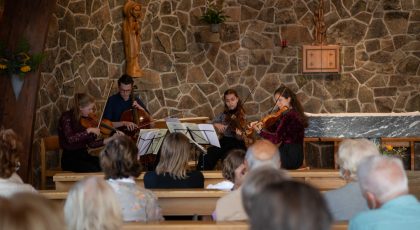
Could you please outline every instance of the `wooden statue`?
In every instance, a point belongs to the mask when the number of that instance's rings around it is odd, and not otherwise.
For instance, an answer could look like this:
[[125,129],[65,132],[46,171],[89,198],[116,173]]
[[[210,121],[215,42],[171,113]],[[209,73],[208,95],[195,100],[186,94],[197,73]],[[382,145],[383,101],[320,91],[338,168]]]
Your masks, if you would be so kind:
[[142,77],[142,71],[139,64],[139,58],[141,46],[140,47],[141,23],[140,21],[141,17],[141,4],[136,2],[132,0],[127,0],[124,6],[123,10],[125,18],[123,24],[123,36],[125,53],[126,61],[126,74],[127,74],[133,77]]
[[325,43],[326,37],[326,25],[324,19],[324,7],[323,0],[320,0],[319,2],[319,6],[314,16],[314,25],[315,23],[314,36],[315,44],[323,45]]

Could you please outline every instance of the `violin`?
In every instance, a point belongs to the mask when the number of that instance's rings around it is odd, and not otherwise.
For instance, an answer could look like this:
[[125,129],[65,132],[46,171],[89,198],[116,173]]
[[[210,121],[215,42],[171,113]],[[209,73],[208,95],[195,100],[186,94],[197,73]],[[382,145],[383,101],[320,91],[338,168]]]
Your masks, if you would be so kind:
[[[257,124],[262,124],[262,128],[268,128],[274,125],[279,118],[287,111],[289,110],[289,107],[285,106],[284,106],[277,111],[266,116],[260,120]],[[246,130],[246,135],[249,136],[253,133],[254,130],[253,127],[251,127]]]
[[80,122],[83,127],[88,128],[100,128],[101,134],[105,136],[109,136],[112,132],[116,132],[117,130],[112,126],[112,122],[106,119],[103,119],[99,125],[99,120],[95,114],[91,113],[88,117],[81,117]]

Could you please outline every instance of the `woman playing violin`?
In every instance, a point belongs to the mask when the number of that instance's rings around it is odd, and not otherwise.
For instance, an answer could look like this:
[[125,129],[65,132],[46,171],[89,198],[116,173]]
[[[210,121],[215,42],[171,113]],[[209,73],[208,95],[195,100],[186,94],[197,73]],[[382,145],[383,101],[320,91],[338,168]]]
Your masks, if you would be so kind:
[[139,127],[133,122],[131,121],[121,121],[121,117],[124,112],[133,108],[140,110],[144,110],[148,114],[149,114],[143,102],[138,98],[132,102],[130,99],[130,95],[132,94],[134,81],[130,75],[124,74],[118,80],[118,85],[119,93],[115,94],[109,98],[105,107],[104,115],[103,117],[111,121],[114,128],[119,128],[124,126],[130,131],[131,131]]
[[221,134],[220,142],[221,148],[216,147],[212,147],[208,148],[206,155],[200,156],[199,161],[197,167],[200,170],[210,170],[214,168],[220,158],[223,161],[226,156],[227,152],[233,149],[240,149],[247,150],[243,139],[241,135],[242,129],[246,128],[245,111],[243,107],[242,103],[236,91],[232,89],[229,89],[224,92],[224,111],[214,118],[213,123],[215,128],[217,132]]
[[101,139],[103,138],[98,138],[101,133],[100,129],[96,127],[86,127],[81,124],[85,121],[90,121],[97,124],[98,121],[91,121],[95,103],[94,99],[88,95],[79,93],[74,96],[74,106],[71,110],[64,112],[60,118],[59,123],[58,130],[60,145],[63,150],[63,153],[61,161],[62,169],[66,171],[81,172],[96,172],[101,170],[98,157],[88,154],[88,148],[96,148],[102,146],[109,141],[109,138]]
[[254,122],[250,124],[261,137],[269,140],[275,144],[278,144],[280,153],[282,167],[286,169],[296,169],[302,166],[303,160],[304,129],[308,126],[308,120],[299,101],[298,101],[295,93],[285,86],[281,85],[274,93],[274,99],[277,107],[281,110],[279,114],[277,114],[277,119],[273,126],[263,129],[264,125],[262,122]]

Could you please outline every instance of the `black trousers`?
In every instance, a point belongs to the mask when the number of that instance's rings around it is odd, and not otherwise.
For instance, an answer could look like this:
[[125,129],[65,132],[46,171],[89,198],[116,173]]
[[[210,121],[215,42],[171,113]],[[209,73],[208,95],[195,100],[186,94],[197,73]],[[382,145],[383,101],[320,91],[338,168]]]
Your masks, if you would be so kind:
[[223,161],[230,150],[237,149],[241,149],[246,150],[246,148],[245,144],[243,140],[238,140],[237,138],[233,137],[229,137],[223,136],[220,140],[220,144],[221,148],[220,148],[213,146],[208,148],[207,150],[207,154],[200,153],[202,154],[199,157],[198,163],[197,166],[197,170],[213,170],[215,167],[219,159]]
[[82,172],[100,172],[101,170],[99,159],[98,157],[90,155],[87,150],[88,149],[82,149],[78,150],[63,150],[63,156],[62,154],[61,164],[63,171]]
[[287,169],[297,169],[301,167],[303,163],[303,144],[284,144],[279,147],[281,162],[281,164],[282,168]]

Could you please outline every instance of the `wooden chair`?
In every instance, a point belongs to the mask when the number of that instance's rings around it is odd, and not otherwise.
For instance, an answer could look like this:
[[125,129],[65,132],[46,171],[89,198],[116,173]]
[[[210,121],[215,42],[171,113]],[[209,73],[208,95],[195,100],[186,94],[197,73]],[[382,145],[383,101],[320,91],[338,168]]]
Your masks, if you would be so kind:
[[[40,148],[41,173],[41,188],[44,189],[46,188],[46,183],[47,177],[53,177],[56,173],[63,172],[61,168],[61,150],[59,144],[59,140],[58,136],[50,136],[41,139]],[[58,161],[58,167],[56,168],[47,169],[47,152],[49,152],[50,151],[54,151],[59,154]]]

